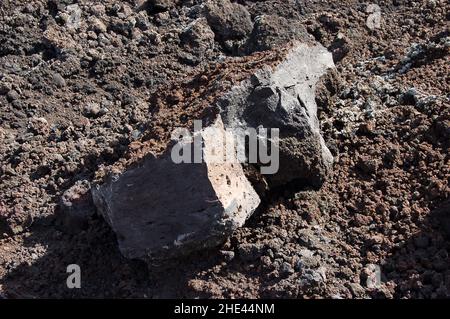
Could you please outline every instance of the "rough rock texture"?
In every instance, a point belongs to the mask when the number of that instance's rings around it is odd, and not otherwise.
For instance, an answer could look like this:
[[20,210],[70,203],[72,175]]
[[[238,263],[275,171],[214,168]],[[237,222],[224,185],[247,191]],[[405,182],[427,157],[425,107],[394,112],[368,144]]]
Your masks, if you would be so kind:
[[273,15],[260,15],[255,18],[253,29],[246,43],[241,49],[248,54],[252,52],[259,51],[269,50],[284,44],[289,41],[296,40],[307,41],[309,36],[307,33],[306,29],[299,20],[289,20],[281,16]]
[[[143,139],[140,155],[135,156],[132,149],[126,164],[111,168],[103,184],[93,189],[94,203],[117,234],[120,248],[123,254],[128,258],[155,259],[189,254],[193,251],[216,245],[241,226],[258,206],[259,198],[247,179],[234,153],[235,163],[217,163],[206,157],[203,164],[176,164],[170,156],[174,144],[163,140],[169,131],[168,121],[179,113],[172,104],[182,104],[188,87],[173,93],[169,98],[170,108],[164,112],[172,116],[162,121],[161,127],[152,123],[146,134],[158,147]],[[211,113],[218,112],[217,117],[202,135],[204,142],[204,153],[209,154],[209,149],[213,147],[216,154],[223,152],[226,144],[218,145],[218,136],[208,135],[208,130],[213,127],[223,127],[222,117],[230,130],[227,134],[239,139],[240,129],[263,127],[269,129],[275,128],[280,130],[280,157],[271,157],[276,163],[264,163],[279,170],[265,176],[273,186],[280,186],[298,178],[317,187],[323,182],[333,161],[332,156],[321,137],[315,101],[315,84],[323,73],[334,66],[331,55],[320,44],[312,45],[296,42],[289,45],[276,62],[267,62],[247,75],[243,81],[239,81],[224,94],[221,90],[228,86],[222,75],[230,70],[222,71],[215,86],[206,94],[217,97],[215,102],[196,106],[195,112],[187,114],[184,120],[195,120],[195,113],[211,123]],[[259,137],[259,143],[267,143],[266,138]],[[270,137],[269,141],[279,143]],[[254,58],[246,64],[254,63]]]
[[150,0],[146,2],[150,10],[154,12],[165,11],[166,11],[173,6],[176,1],[170,0]]
[[[204,162],[200,163],[175,163],[171,156],[171,147],[164,155],[156,156],[150,153],[137,166],[127,170],[121,174],[109,176],[107,182],[93,189],[93,196],[96,206],[117,234],[120,250],[127,258],[138,258],[151,261],[176,256],[185,255],[193,251],[208,248],[219,244],[235,230],[243,225],[259,204],[260,200],[245,176],[242,168],[238,162],[216,163],[211,155],[223,148],[217,139],[215,129],[219,129],[225,134],[221,121],[219,117],[212,126],[206,128],[199,133],[203,141]],[[194,149],[194,141],[185,141],[186,147]]]
[[[448,0],[402,0],[376,1],[381,9],[381,27],[372,30],[367,27],[369,2],[353,0],[332,1],[314,0],[237,0],[250,14],[256,29],[258,16],[284,17],[288,26],[299,24],[334,55],[338,78],[325,81],[318,102],[322,133],[335,159],[333,171],[318,192],[294,183],[269,193],[258,211],[220,247],[192,255],[171,265],[149,268],[144,263],[124,258],[118,248],[116,236],[104,219],[94,216],[87,221],[87,228],[74,234],[59,231],[57,211],[63,193],[81,180],[93,181],[95,173],[123,158],[125,152],[145,131],[149,123],[157,127],[174,124],[165,113],[175,107],[183,118],[194,109],[169,103],[165,97],[177,91],[178,80],[198,74],[198,85],[181,90],[189,106],[208,99],[215,83],[224,83],[248,70],[249,64],[237,62],[214,36],[214,48],[204,52],[193,50],[181,34],[197,19],[207,19],[200,0],[169,1],[173,4],[165,11],[151,9],[146,0],[29,0],[1,0],[0,8],[0,296],[8,298],[394,298],[446,298],[450,296],[449,166],[450,121],[448,69],[450,62]],[[67,289],[67,265],[78,263],[82,269],[81,289]],[[368,265],[378,265],[383,273],[381,287],[369,288],[365,276]],[[67,6],[76,3],[82,12],[78,30],[66,25]],[[273,19],[269,24],[273,29],[275,49],[284,43],[285,28],[275,24]],[[220,64],[220,68],[210,67],[210,72],[203,72],[204,67]],[[162,103],[156,103],[152,97],[156,91]],[[211,42],[209,34],[203,43],[207,48]]]
[[88,227],[88,218],[95,213],[92,200],[90,183],[85,180],[83,181],[77,181],[74,186],[65,191],[61,199],[60,206],[60,213],[62,216],[62,224],[65,230],[70,233],[76,233]]
[[214,40],[215,35],[208,24],[205,18],[198,18],[188,25],[182,32],[180,36],[181,43],[188,51],[193,53],[194,56],[198,56],[199,58],[203,58],[206,53],[213,50],[215,45]]
[[301,179],[315,186],[320,186],[323,182],[333,163],[333,158],[321,135],[320,130],[315,99],[315,86],[320,77],[329,69],[335,67],[331,55],[322,45],[310,45],[303,43],[296,43],[281,63],[273,68],[266,68],[259,70],[249,79],[232,88],[230,92],[225,94],[218,102],[224,122],[226,127],[232,128],[235,132],[261,126],[265,128],[279,128],[280,161],[278,174],[267,175],[273,186],[278,186],[296,179]]
[[250,33],[252,31],[253,25],[250,14],[245,7],[237,3],[233,3],[228,0],[222,1],[207,1],[205,5],[206,9],[206,16],[212,28],[220,42],[228,49],[232,48],[234,44],[233,42],[245,39]]

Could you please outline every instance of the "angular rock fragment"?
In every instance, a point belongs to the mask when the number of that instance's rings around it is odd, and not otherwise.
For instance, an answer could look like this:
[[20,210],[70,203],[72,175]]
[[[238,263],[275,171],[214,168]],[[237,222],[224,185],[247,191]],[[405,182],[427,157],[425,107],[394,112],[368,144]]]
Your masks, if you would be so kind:
[[297,40],[306,40],[310,37],[302,23],[298,20],[289,20],[281,16],[275,15],[262,15],[256,17],[252,32],[251,33],[248,40],[243,49],[248,53],[269,50],[281,45],[281,46],[290,41]]
[[279,165],[280,169],[278,173],[267,177],[273,186],[281,185],[296,179],[300,179],[315,186],[321,186],[333,162],[333,158],[320,133],[320,128],[317,116],[317,106],[315,100],[315,86],[320,77],[330,68],[335,67],[331,55],[322,45],[310,45],[301,43],[296,45],[289,51],[284,60],[274,67],[266,67],[258,71],[250,78],[233,87],[230,91],[220,98],[218,102],[225,126],[231,128],[237,132],[253,127],[278,128],[280,132],[280,154]]
[[212,29],[215,33],[217,38],[225,47],[230,48],[233,46],[233,42],[236,41],[245,39],[252,31],[253,25],[250,14],[245,7],[237,3],[234,3],[228,0],[223,0],[221,1],[208,1],[205,3],[206,11],[206,17]]
[[[230,58],[226,62],[208,66],[203,73],[193,77],[187,82],[174,83],[154,94],[152,101],[154,106],[147,130],[141,139],[132,143],[128,152],[121,160],[105,171],[98,171],[97,184],[93,188],[93,199],[98,210],[116,232],[121,252],[127,257],[147,260],[164,259],[188,254],[194,251],[217,245],[244,223],[259,205],[260,200],[248,179],[234,149],[227,161],[216,161],[215,155],[224,151],[225,145],[218,136],[226,136],[235,149],[242,129],[263,127],[268,129],[277,127],[280,132],[279,172],[264,176],[272,186],[282,185],[295,179],[301,179],[318,186],[323,181],[332,162],[332,158],[320,134],[314,91],[316,82],[326,69],[333,67],[331,54],[319,45],[295,43],[287,46],[239,58]],[[181,161],[170,156],[182,149],[191,149],[195,153],[196,139],[199,135],[204,140],[201,148],[204,159],[199,162]],[[172,135],[176,128],[191,128],[196,120],[202,120],[204,130],[194,130],[194,138],[175,142]],[[258,142],[268,142],[259,135]]]
[[[159,156],[148,154],[138,165],[117,176],[111,176],[105,184],[96,187],[93,192],[94,200],[101,213],[116,232],[121,252],[128,258],[153,259],[169,258],[217,245],[233,231],[242,225],[258,206],[260,199],[246,178],[240,163],[216,163],[205,157],[204,163],[175,163],[169,151]],[[210,127],[198,133],[202,136],[205,154],[214,153],[218,148],[216,136],[207,132]],[[212,126],[223,131],[223,123],[218,119]],[[188,149],[193,142],[186,142]]]
[[77,4],[72,4],[74,5],[68,5],[63,15],[63,19],[65,20],[65,23],[68,28],[77,29],[79,28],[81,21],[82,12],[80,8]]

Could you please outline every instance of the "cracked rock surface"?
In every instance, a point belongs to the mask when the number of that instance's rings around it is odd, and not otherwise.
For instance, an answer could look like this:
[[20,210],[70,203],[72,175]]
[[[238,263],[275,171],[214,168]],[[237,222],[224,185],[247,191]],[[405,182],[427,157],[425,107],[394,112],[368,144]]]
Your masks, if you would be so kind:
[[[103,183],[93,189],[94,203],[116,233],[122,253],[129,258],[158,259],[189,254],[193,251],[216,246],[247,220],[258,206],[260,199],[247,179],[242,168],[235,155],[225,163],[209,162],[206,156],[203,164],[194,164],[190,157],[188,163],[176,164],[170,156],[174,146],[169,141],[158,154],[153,152],[151,144],[143,138],[141,142],[140,157],[135,159],[132,154],[119,173],[113,167]],[[283,185],[295,179],[301,179],[313,185],[320,185],[324,181],[332,163],[332,156],[325,144],[320,132],[315,101],[315,84],[327,69],[334,66],[331,54],[319,44],[294,43],[287,46],[286,52],[280,53],[278,62],[260,63],[260,68],[239,81],[226,92],[215,92],[224,87],[222,75],[207,94],[215,97],[215,102],[205,106],[200,116],[208,118],[208,110],[215,112],[217,117],[205,130],[221,127],[221,134],[200,134],[203,139],[203,153],[223,152],[227,143],[218,144],[219,135],[225,134],[222,117],[235,146],[237,138],[241,138],[237,129],[257,128],[261,126],[270,129],[280,129],[279,156],[272,158],[275,171],[263,176],[275,186]],[[161,132],[151,125],[146,135],[153,135],[152,140],[162,141],[154,136],[157,132],[162,137]],[[179,91],[175,102],[180,103],[189,92]],[[174,114],[171,118],[176,117],[177,109],[172,107],[167,111]],[[274,144],[273,137],[267,141],[258,141]],[[251,65],[255,57],[244,64]],[[220,73],[230,72],[227,68]]]
[[[139,258],[151,262],[161,259],[188,254],[194,251],[217,246],[236,229],[241,227],[259,205],[260,199],[245,176],[242,168],[235,158],[226,163],[217,163],[205,156],[203,163],[175,163],[170,154],[170,146],[165,154],[156,157],[150,153],[137,166],[127,170],[121,174],[110,176],[105,183],[93,189],[93,196],[95,204],[117,235],[121,252],[128,258]],[[209,155],[223,147],[217,143],[217,129],[226,134],[219,117],[211,126],[196,134],[203,139],[203,152]],[[189,149],[193,148],[193,141],[183,144]]]
[[[450,294],[450,266],[449,161],[450,121],[448,69],[450,62],[448,0],[381,0],[374,3],[351,0],[334,1],[314,0],[123,0],[1,0],[0,5],[0,298],[405,298],[448,298]],[[257,210],[220,245],[175,259],[172,263],[148,265],[141,261],[123,257],[117,235],[91,202],[92,185],[101,185],[108,175],[133,170],[150,152],[160,157],[170,142],[170,132],[176,127],[192,128],[192,119],[205,119],[203,127],[211,127],[221,110],[212,108],[225,93],[285,58],[285,45],[294,40],[310,45],[318,42],[332,54],[335,66],[317,81],[315,97],[322,136],[333,157],[332,167],[321,187],[295,181],[278,187],[259,173],[259,167],[243,166],[244,172],[262,201]],[[278,98],[273,84],[255,91],[254,99],[273,109]],[[74,263],[82,268],[82,288],[66,289],[67,266]],[[293,113],[278,118],[290,131]],[[258,108],[263,120],[273,111]],[[202,168],[204,185],[213,185]],[[320,180],[322,168],[308,180]],[[318,156],[319,144],[312,145],[311,153]],[[283,88],[286,97],[293,96],[293,92]],[[221,192],[212,186],[208,186],[212,194]]]
[[273,68],[264,68],[259,70],[248,79],[233,88],[218,100],[218,104],[226,127],[233,129],[237,133],[244,132],[249,128],[275,128],[279,130],[279,170],[274,174],[267,174],[267,178],[273,186],[279,186],[300,178],[311,185],[319,186],[324,182],[333,162],[333,158],[321,135],[315,99],[316,81],[330,69],[335,67],[330,53],[319,44],[313,45],[302,43],[296,43],[288,52],[285,58]]

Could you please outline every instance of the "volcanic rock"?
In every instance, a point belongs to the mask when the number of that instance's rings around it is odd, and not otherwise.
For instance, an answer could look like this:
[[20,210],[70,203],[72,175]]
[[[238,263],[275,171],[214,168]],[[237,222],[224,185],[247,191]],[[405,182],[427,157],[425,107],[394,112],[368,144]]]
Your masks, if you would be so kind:
[[305,28],[301,22],[297,20],[289,20],[281,16],[273,15],[262,15],[255,18],[254,27],[244,48],[248,53],[260,51],[270,50],[278,46],[281,46],[290,41],[297,40],[303,41],[308,39],[309,36]]
[[296,179],[301,179],[314,186],[320,186],[324,181],[333,162],[333,158],[320,133],[320,128],[317,116],[317,106],[315,100],[315,86],[321,76],[329,69],[334,67],[332,56],[322,45],[313,45],[298,43],[289,51],[284,60],[273,68],[267,67],[260,69],[250,78],[235,86],[218,101],[225,126],[230,128],[237,132],[241,132],[251,127],[278,128],[280,136],[279,145],[280,156],[279,163],[280,170],[276,174],[267,176],[268,180],[275,186],[281,185]]
[[[119,175],[113,175],[102,185],[94,188],[93,195],[96,206],[117,234],[120,249],[125,257],[149,260],[164,259],[215,246],[235,230],[240,227],[259,205],[260,199],[245,176],[241,166],[238,162],[216,163],[206,155],[202,163],[175,163],[169,152],[156,156],[150,153],[137,166],[126,171]],[[217,140],[214,128],[225,133],[219,117],[211,126],[198,133],[203,138],[204,154],[211,154],[218,150]],[[184,141],[188,149],[193,145],[193,141]]]
[[219,41],[223,43],[227,41],[240,40],[246,38],[251,32],[253,28],[253,25],[250,14],[245,7],[237,3],[233,3],[228,0],[221,1],[210,1],[206,2],[206,17],[211,27]]
[[[233,58],[210,69],[186,82],[180,83],[159,91],[153,98],[153,103],[157,106],[140,141],[133,142],[127,154],[115,164],[100,175],[97,183],[93,188],[93,200],[99,211],[117,234],[120,249],[124,256],[148,261],[175,257],[218,245],[237,228],[242,226],[259,205],[260,199],[247,178],[236,151],[240,129],[257,128],[277,128],[280,132],[280,146],[279,171],[272,175],[268,173],[264,176],[273,186],[282,185],[295,179],[303,179],[312,185],[319,185],[324,180],[332,162],[332,157],[321,136],[314,97],[315,83],[327,69],[333,67],[332,56],[322,46],[302,43],[295,43],[285,47],[240,58]],[[188,132],[194,123],[194,137],[178,139],[173,134],[178,128]],[[195,161],[195,156],[184,158],[184,152],[188,149],[194,155],[199,147],[204,160]],[[217,161],[216,155],[224,152],[225,145],[233,145],[231,154],[226,148],[227,161]],[[278,140],[259,137],[258,142],[275,144]],[[195,130],[195,120],[201,120],[204,129]],[[196,144],[196,137],[203,139],[203,146]],[[182,161],[172,155],[183,153]],[[220,136],[227,137],[224,144]]]

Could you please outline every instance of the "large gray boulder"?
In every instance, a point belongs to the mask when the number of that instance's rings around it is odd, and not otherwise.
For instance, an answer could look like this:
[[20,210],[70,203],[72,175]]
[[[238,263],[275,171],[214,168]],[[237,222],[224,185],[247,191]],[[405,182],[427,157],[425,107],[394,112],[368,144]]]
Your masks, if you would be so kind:
[[[279,146],[279,157],[273,158],[279,169],[271,174],[267,173],[261,178],[272,186],[283,185],[293,180],[299,179],[314,185],[320,185],[324,180],[332,163],[333,159],[321,136],[315,101],[315,86],[320,76],[333,66],[332,55],[321,46],[302,43],[296,43],[278,51],[268,52],[230,61],[212,72],[214,81],[207,76],[198,77],[207,84],[198,85],[191,81],[185,88],[178,88],[178,96],[176,100],[169,96],[165,105],[162,101],[165,92],[160,94],[158,113],[154,115],[150,132],[154,140],[145,140],[136,152],[137,157],[130,156],[118,170],[112,169],[103,181],[92,188],[93,200],[98,210],[117,234],[120,249],[125,257],[148,260],[165,259],[182,255],[217,245],[223,241],[236,229],[242,226],[259,205],[260,199],[246,176],[237,154],[223,149],[231,144],[237,149],[244,133],[259,127],[279,129],[279,139],[273,139],[270,135],[268,141]],[[178,116],[184,116],[184,121],[193,120],[200,114],[210,114],[203,121],[207,127],[194,133],[194,137],[176,142],[164,139],[166,129],[172,122],[179,123]],[[203,139],[201,150],[204,155],[203,161],[196,163],[181,163],[172,156],[181,146],[195,149],[195,136]],[[201,100],[182,102],[185,96],[191,96],[194,89],[202,90]],[[229,156],[225,162],[217,161],[213,154],[225,153]],[[161,145],[164,151],[153,151],[148,145]],[[260,143],[267,143],[262,134],[256,136]],[[225,143],[219,136],[226,136],[231,143]],[[255,163],[261,169],[265,163]],[[189,107],[189,114],[183,113]]]
[[297,43],[288,52],[284,60],[274,67],[267,66],[258,71],[251,77],[235,86],[218,100],[217,104],[221,110],[221,114],[225,126],[234,130],[237,135],[249,128],[255,128],[260,126],[279,129],[279,169],[278,173],[265,176],[273,186],[278,186],[297,179],[318,187],[324,182],[333,162],[333,158],[321,135],[315,99],[315,92],[316,84],[321,76],[334,66],[331,53],[318,43],[314,45],[302,43]]
[[[217,129],[225,134],[219,117],[214,124],[200,132],[203,141],[205,157],[203,163],[175,163],[171,155],[172,148],[162,155],[157,156],[149,154],[135,167],[129,169],[119,175],[110,175],[105,183],[93,188],[93,199],[99,211],[117,234],[120,250],[125,257],[149,260],[166,259],[217,245],[244,223],[259,205],[260,199],[245,176],[241,165],[236,162],[218,163],[209,158],[207,154],[214,153],[220,146],[215,135]],[[191,147],[192,141],[185,141],[187,148]]]

